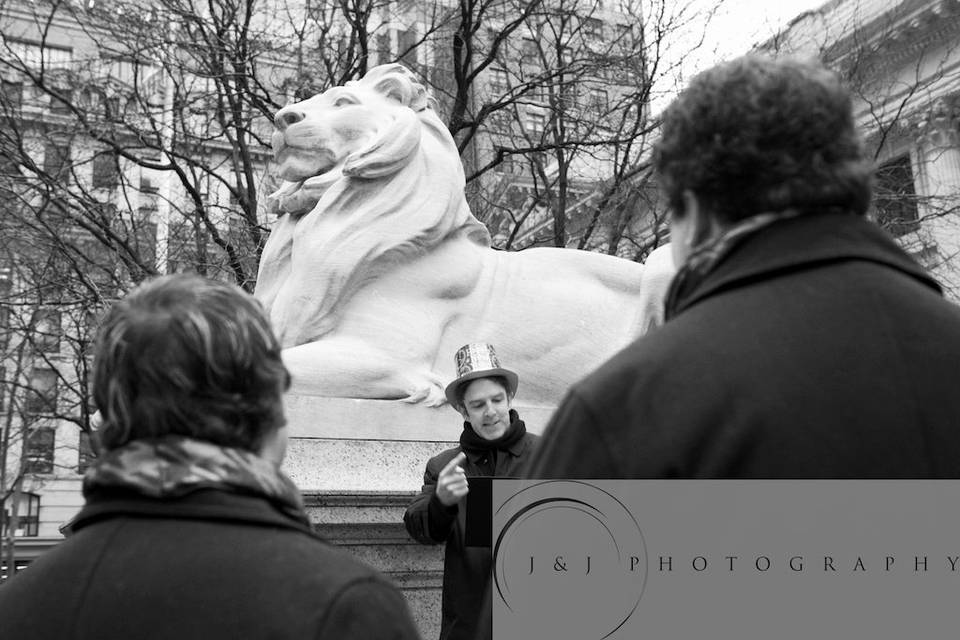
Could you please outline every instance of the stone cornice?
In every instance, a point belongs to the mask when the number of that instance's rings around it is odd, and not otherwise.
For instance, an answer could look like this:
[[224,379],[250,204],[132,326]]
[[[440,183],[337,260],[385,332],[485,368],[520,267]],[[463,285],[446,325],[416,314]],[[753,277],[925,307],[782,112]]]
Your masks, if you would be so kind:
[[935,44],[952,42],[960,33],[960,0],[902,0],[892,3],[885,0],[836,0],[818,9],[798,16],[785,31],[759,47],[763,50],[803,51],[817,54],[830,64],[848,71],[862,61],[865,53],[869,56],[869,65],[881,75],[902,65],[905,61],[916,59],[927,49]]
[[928,2],[911,12],[899,15],[896,9],[884,14],[867,24],[858,26],[824,49],[824,58],[842,69],[855,65],[859,59],[858,53],[868,52],[870,65],[881,74],[900,67],[907,61],[916,60],[930,47],[955,39],[960,31],[960,3],[956,0],[941,0],[936,2]]

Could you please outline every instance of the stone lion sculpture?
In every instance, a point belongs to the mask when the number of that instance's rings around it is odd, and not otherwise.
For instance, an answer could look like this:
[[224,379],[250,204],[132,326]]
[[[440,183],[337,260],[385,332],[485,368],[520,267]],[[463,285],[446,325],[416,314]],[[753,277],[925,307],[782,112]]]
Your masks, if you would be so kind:
[[404,67],[394,64],[373,68],[362,78],[279,110],[272,143],[283,184],[268,202],[279,217],[263,250],[255,295],[268,311],[284,347],[284,360],[293,375],[293,392],[325,396],[392,399],[435,406],[445,403],[444,387],[454,376],[453,353],[467,342],[492,342],[504,364],[520,374],[519,398],[525,406],[556,405],[567,388],[662,318],[662,303],[674,269],[668,251],[657,249],[645,265],[584,250],[544,248],[509,253],[492,249],[487,229],[472,216],[464,196],[464,175],[456,144],[433,108],[426,90]]

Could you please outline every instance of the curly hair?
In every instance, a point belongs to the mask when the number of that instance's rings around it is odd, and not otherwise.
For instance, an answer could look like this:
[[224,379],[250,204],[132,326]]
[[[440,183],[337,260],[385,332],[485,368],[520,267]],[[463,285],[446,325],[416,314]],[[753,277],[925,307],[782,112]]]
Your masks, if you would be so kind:
[[686,189],[694,193],[721,223],[730,223],[763,212],[833,208],[865,214],[870,202],[872,164],[866,157],[854,122],[850,95],[837,76],[818,63],[791,59],[777,59],[751,54],[714,67],[697,75],[663,114],[661,137],[654,148],[654,164],[672,211],[683,212],[682,195]]
[[113,449],[134,440],[176,433],[224,446],[258,451],[265,436],[285,424],[281,395],[289,387],[290,377],[281,360],[281,349],[258,302],[234,285],[191,275],[162,276],[141,285],[109,310],[97,337],[93,375],[93,395],[103,420],[99,433],[105,449]]

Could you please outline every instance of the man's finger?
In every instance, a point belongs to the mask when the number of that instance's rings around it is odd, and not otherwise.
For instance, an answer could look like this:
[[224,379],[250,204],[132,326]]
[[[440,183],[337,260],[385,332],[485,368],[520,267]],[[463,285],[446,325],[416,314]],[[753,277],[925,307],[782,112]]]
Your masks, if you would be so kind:
[[441,474],[448,474],[453,472],[455,468],[462,464],[466,460],[466,456],[464,452],[460,452],[460,453],[448,462],[441,472]]

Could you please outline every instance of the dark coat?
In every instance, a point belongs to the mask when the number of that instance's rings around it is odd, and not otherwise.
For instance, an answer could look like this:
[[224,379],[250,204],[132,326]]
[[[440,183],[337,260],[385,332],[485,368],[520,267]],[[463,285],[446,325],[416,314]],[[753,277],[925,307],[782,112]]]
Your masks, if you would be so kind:
[[246,639],[321,638],[334,640],[383,638],[411,640],[419,637],[402,595],[386,579],[315,536],[307,526],[279,512],[262,498],[207,489],[173,500],[152,500],[121,491],[86,505],[75,522],[75,533],[0,588],[0,634],[6,640],[100,640],[108,638]]
[[680,298],[677,314],[658,329],[641,338],[572,389],[550,422],[527,475],[537,478],[901,478],[960,477],[960,307],[944,300],[935,282],[874,224],[852,215],[820,214],[780,221],[743,240],[700,284]]
[[[469,493],[457,506],[445,507],[436,496],[436,485],[441,470],[462,451],[460,446],[443,451],[427,462],[421,494],[409,505],[404,517],[406,528],[413,538],[424,544],[438,544],[446,541],[442,598],[441,640],[474,639],[478,628],[478,621],[487,592],[492,565],[490,548],[465,546],[465,539],[467,502],[470,497]],[[506,452],[498,451],[494,471],[490,474],[488,455],[467,451],[463,468],[467,478],[480,476],[519,477],[536,446],[539,436],[527,433]]]

